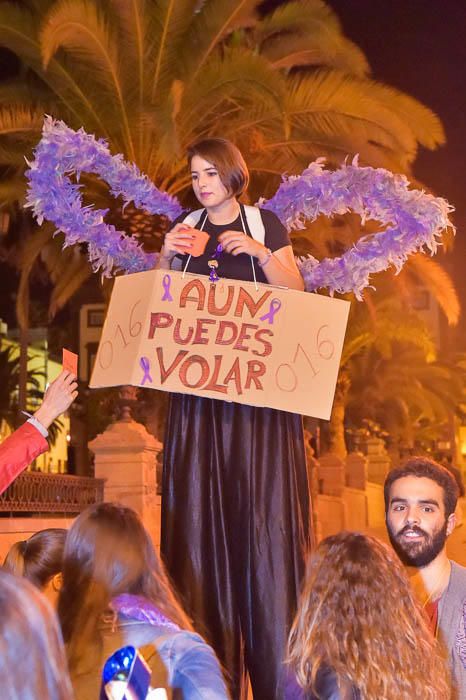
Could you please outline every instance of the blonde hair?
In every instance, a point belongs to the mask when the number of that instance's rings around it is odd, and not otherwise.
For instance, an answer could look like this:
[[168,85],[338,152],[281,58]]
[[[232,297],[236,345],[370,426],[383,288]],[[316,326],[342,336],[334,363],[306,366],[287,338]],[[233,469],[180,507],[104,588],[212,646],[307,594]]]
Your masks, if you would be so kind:
[[0,571],[0,680],[1,696],[11,700],[70,700],[73,696],[62,639],[55,614],[43,595],[28,580],[15,577],[4,571]]
[[309,561],[298,610],[290,634],[287,661],[295,673],[299,684],[307,690],[313,690],[319,668],[329,667],[334,671],[339,681],[349,682],[360,692],[362,700],[411,700],[420,696],[425,700],[442,700],[450,697],[447,681],[446,665],[436,641],[428,627],[426,618],[415,597],[406,574],[395,554],[385,545],[374,538],[357,533],[343,532],[323,540]]

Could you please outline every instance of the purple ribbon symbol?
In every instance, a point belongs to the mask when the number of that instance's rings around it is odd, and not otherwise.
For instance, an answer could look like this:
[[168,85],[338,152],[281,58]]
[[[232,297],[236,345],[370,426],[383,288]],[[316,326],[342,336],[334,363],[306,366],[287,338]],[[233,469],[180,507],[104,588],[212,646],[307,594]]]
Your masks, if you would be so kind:
[[143,355],[140,359],[140,365],[144,373],[141,383],[142,387],[144,385],[146,381],[153,383],[152,376],[151,378],[150,371],[150,363],[148,358],[144,356]]
[[281,302],[278,298],[271,299],[269,310],[266,314],[259,318],[262,322],[268,320],[269,324],[273,324],[274,320],[274,317],[281,307]]
[[162,282],[164,290],[164,294],[161,300],[162,301],[173,301],[173,299],[170,293],[171,279],[170,275],[169,274],[165,274],[163,278],[163,282]]

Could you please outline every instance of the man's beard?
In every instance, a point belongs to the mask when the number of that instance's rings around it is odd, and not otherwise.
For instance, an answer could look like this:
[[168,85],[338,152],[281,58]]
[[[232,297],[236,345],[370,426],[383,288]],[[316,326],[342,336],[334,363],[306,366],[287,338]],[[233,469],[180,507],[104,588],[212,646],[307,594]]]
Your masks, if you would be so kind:
[[[442,528],[432,535],[430,535],[420,528],[416,526],[406,526],[399,532],[395,534],[387,519],[387,529],[390,541],[393,548],[404,565],[419,568],[423,568],[432,562],[444,548],[447,537],[447,520]],[[413,531],[423,536],[422,540],[416,541],[402,540],[402,535],[408,531]]]

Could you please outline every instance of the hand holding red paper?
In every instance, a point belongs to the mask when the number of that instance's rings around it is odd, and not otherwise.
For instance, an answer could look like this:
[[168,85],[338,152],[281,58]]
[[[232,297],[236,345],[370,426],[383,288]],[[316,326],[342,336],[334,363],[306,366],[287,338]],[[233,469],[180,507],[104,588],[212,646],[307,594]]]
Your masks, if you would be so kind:
[[173,229],[167,233],[164,240],[163,253],[167,258],[171,252],[171,257],[177,253],[185,254],[189,254],[194,257],[198,257],[203,254],[207,243],[209,239],[209,235],[205,232],[191,227],[183,223],[179,223],[173,227]]
[[76,376],[65,369],[60,374],[50,385],[46,391],[43,401],[38,410],[34,413],[34,417],[47,429],[55,419],[67,410],[78,394]]

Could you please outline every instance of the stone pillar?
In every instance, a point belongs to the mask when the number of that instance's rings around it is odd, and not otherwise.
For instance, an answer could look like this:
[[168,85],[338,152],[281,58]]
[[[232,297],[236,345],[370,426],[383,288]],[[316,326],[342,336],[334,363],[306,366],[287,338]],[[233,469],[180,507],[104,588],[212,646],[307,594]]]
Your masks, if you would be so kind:
[[157,496],[156,471],[156,457],[162,448],[162,443],[150,434],[143,425],[133,420],[128,409],[123,409],[122,419],[112,424],[101,434],[88,444],[95,456],[95,478],[105,478],[104,500],[118,502],[136,510],[141,517],[157,548],[160,542],[160,525],[161,497]]
[[326,495],[341,497],[345,486],[345,465],[342,459],[333,453],[327,453],[319,459],[318,465],[319,473],[320,492]]
[[366,444],[368,467],[368,480],[371,482],[383,485],[387,474],[391,466],[391,460],[385,448],[384,440],[373,436],[372,438],[368,439]]
[[322,528],[319,519],[318,505],[319,485],[319,464],[314,455],[314,451],[311,445],[312,434],[308,430],[304,430],[305,444],[305,449],[307,468],[308,480],[310,493],[312,513],[312,522],[314,533],[314,542],[317,544],[322,538]]
[[362,490],[366,490],[366,483],[368,476],[368,463],[366,458],[362,453],[356,452],[352,452],[346,458],[346,485],[351,488]]

